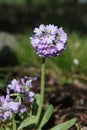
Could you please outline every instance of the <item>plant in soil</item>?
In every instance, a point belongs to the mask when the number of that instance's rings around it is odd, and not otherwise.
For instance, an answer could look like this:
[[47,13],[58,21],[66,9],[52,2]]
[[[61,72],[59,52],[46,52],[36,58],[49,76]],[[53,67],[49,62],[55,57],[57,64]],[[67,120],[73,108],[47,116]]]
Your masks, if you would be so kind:
[[[42,61],[41,70],[41,78],[40,93],[34,93],[33,90],[33,85],[32,83],[38,78],[34,77],[29,77],[25,76],[19,79],[13,79],[10,84],[7,85],[6,92],[7,95],[5,96],[0,96],[0,130],[43,130],[43,126],[48,122],[53,113],[54,109],[52,105],[51,104],[47,107],[46,111],[42,111],[44,99],[45,81],[45,63],[48,58],[56,57],[57,56],[61,54],[66,47],[67,39],[67,35],[64,31],[62,27],[60,28],[59,28],[56,26],[50,24],[48,25],[43,25],[43,24],[38,27],[34,29],[34,35],[31,37],[30,38],[31,43],[34,49],[36,54],[37,54],[41,57]],[[75,124],[76,120],[76,118],[73,118],[63,123],[57,125],[52,128],[49,129],[51,130],[66,130],[73,126]]]

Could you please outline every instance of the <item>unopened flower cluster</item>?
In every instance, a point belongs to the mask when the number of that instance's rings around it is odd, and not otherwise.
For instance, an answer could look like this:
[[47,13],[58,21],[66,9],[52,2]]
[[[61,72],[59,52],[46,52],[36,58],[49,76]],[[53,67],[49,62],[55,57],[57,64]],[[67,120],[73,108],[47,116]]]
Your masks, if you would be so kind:
[[64,31],[62,27],[60,28],[59,28],[56,26],[50,24],[45,26],[45,24],[44,26],[43,24],[38,27],[40,28],[35,28],[34,31],[34,35],[31,37],[30,38],[32,46],[33,46],[36,53],[37,54],[42,57],[53,57],[58,55],[62,53],[62,51],[66,48],[67,36],[67,35]]
[[[27,112],[28,108],[29,109],[26,104],[31,104],[34,100],[34,92],[32,91],[31,90],[33,86],[32,85],[32,81],[37,79],[35,78],[29,78],[25,76],[25,77],[20,79],[20,80],[13,79],[11,83],[11,85],[10,83],[7,87],[7,93],[6,97],[4,96],[0,96],[0,120],[4,121],[11,117],[12,113],[16,113],[15,114],[19,113],[23,114],[21,113]],[[11,98],[14,97],[16,98]]]

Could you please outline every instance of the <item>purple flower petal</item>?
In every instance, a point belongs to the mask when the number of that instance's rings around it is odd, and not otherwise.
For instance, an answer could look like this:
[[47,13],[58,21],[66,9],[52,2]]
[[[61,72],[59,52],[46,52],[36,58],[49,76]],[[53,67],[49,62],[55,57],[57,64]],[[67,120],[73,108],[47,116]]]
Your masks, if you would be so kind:
[[19,104],[20,106],[19,102],[10,102],[9,105],[9,109],[13,111],[15,113],[17,113],[19,109]]
[[29,97],[33,97],[35,95],[34,92],[32,92],[32,91],[28,93]]
[[26,86],[29,86],[27,87],[32,88],[33,87],[31,81],[29,80],[26,81]]
[[4,112],[3,116],[4,120],[7,120],[10,116],[11,112],[9,111],[5,111],[7,112]]
[[26,106],[22,105],[20,105],[19,110],[20,113],[23,113],[27,111],[27,110]]

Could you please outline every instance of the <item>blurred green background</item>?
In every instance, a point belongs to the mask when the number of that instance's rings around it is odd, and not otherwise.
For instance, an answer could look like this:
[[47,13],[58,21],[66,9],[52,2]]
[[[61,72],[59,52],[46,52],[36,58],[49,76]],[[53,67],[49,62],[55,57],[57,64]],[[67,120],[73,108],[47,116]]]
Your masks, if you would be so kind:
[[[6,82],[9,78],[10,77],[16,77],[18,73],[26,73],[30,74],[31,73],[32,75],[39,75],[41,60],[34,52],[34,51],[30,43],[29,38],[33,33],[33,29],[41,24],[53,24],[58,26],[59,27],[63,27],[65,31],[68,35],[68,39],[67,46],[66,50],[59,56],[51,59],[47,59],[46,65],[48,69],[52,70],[51,74],[55,77],[55,76],[66,75],[64,76],[66,77],[62,76],[62,83],[68,82],[72,82],[72,77],[80,78],[85,81],[87,81],[87,28],[87,0],[0,0],[0,77],[1,81],[0,82],[0,86],[3,86],[3,82]],[[35,72],[39,72],[36,74]]]

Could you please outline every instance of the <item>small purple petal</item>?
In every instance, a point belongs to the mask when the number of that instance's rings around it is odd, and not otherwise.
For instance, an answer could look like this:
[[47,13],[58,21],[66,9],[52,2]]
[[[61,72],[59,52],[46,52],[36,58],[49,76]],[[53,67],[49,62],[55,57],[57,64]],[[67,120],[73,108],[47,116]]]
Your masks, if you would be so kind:
[[34,100],[34,98],[30,98],[29,101],[30,102],[32,103]]
[[7,112],[4,112],[3,116],[4,120],[7,120],[10,116],[11,112],[9,111],[5,111]]
[[29,80],[26,81],[26,86],[29,86],[27,87],[32,88],[33,87],[31,81]]
[[20,113],[23,113],[27,111],[27,110],[26,106],[22,105],[20,105],[19,110]]
[[14,87],[15,84],[18,84],[18,81],[15,79],[13,79],[11,83]]
[[32,91],[28,93],[29,97],[33,97],[35,95],[34,92],[32,92]]
[[9,109],[10,109],[15,113],[17,113],[19,109],[19,104],[20,106],[19,102],[10,102],[9,105]]
[[26,81],[24,80],[26,79],[22,78],[20,79],[21,83],[24,83]]
[[65,46],[61,43],[59,43],[55,46],[57,46],[58,50],[59,51],[63,49],[64,47]]

